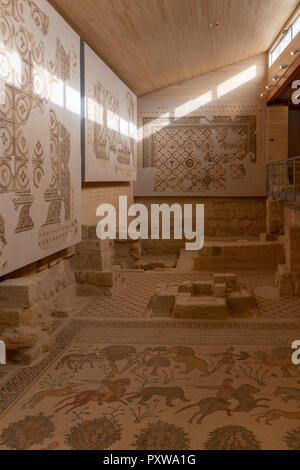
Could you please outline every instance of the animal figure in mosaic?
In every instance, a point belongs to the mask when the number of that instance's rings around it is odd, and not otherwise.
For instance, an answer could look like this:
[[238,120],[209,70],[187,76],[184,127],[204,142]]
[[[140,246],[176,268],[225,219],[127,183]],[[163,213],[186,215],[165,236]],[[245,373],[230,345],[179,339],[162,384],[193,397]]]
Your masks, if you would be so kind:
[[282,402],[283,400],[286,404],[289,400],[293,400],[300,401],[300,389],[292,387],[286,387],[280,386],[278,387],[277,387],[274,393],[274,395],[279,396],[281,396]]
[[171,354],[171,357],[174,361],[185,364],[186,368],[181,372],[186,374],[196,369],[202,371],[204,376],[209,376],[210,372],[208,368],[208,365],[206,361],[197,357],[193,349],[189,347],[181,346],[176,346],[168,349],[168,353]]
[[[66,415],[67,414],[79,407],[87,405],[90,401],[95,402],[100,406],[104,403],[110,403],[118,401],[122,403],[128,405],[122,399],[126,393],[127,387],[130,383],[130,378],[123,378],[113,381],[107,380],[103,380],[102,383],[107,389],[106,391],[100,392],[97,390],[87,390],[77,393],[62,400],[56,404],[55,408],[55,412],[58,412],[67,407],[71,407],[66,411]],[[66,403],[65,402],[68,400],[73,400]],[[64,403],[66,404],[62,405]]]
[[280,368],[284,377],[291,377],[295,376],[300,377],[300,370],[298,366],[294,365],[291,361],[291,357],[285,357],[287,358],[280,357],[276,357],[275,354],[270,354],[262,351],[258,351],[255,353],[255,357],[266,366],[271,367],[275,367]]
[[[136,348],[132,346],[122,345],[111,345],[113,346],[108,346],[102,349],[99,353],[99,358],[106,359],[109,363],[111,370],[110,376],[113,377],[117,374],[123,373],[129,369],[134,363],[136,355]],[[123,361],[123,359],[127,361],[123,369],[119,371],[116,362],[119,361]]]
[[150,354],[150,359],[145,359],[145,363],[144,361],[146,367],[151,367],[151,375],[153,376],[157,376],[160,368],[165,368],[170,366],[171,364],[170,360],[166,357],[167,349],[166,347],[157,347],[149,350],[148,351],[149,356]]
[[65,386],[65,387],[58,389],[43,390],[35,394],[26,402],[22,405],[22,409],[29,408],[33,408],[42,401],[46,398],[54,398],[67,396],[74,393],[78,388],[81,385],[78,383],[70,383]]
[[94,367],[93,363],[95,362],[93,361],[102,361],[102,359],[99,354],[100,353],[77,354],[73,353],[74,354],[69,354],[63,357],[60,361],[56,366],[55,368],[56,370],[61,368],[65,366],[65,365],[70,369],[75,371],[76,372],[81,369],[82,369],[85,363],[89,364],[92,369]]
[[238,401],[238,405],[231,411],[238,412],[249,412],[258,407],[268,408],[266,405],[258,404],[262,401],[270,401],[270,398],[254,398],[253,395],[259,393],[261,389],[258,389],[251,385],[247,384],[243,384],[236,388],[232,386],[233,380],[229,378],[224,379],[221,385],[211,386],[198,386],[198,388],[209,390],[217,390],[217,398],[225,400],[234,400]]
[[228,416],[231,416],[231,412],[230,407],[231,403],[228,401],[220,398],[214,397],[207,397],[194,404],[188,405],[182,408],[175,413],[176,414],[180,413],[185,410],[197,407],[200,409],[194,413],[188,421],[190,423],[192,423],[194,419],[198,417],[197,424],[201,424],[205,417],[218,411],[225,411]]
[[250,357],[248,353],[244,352],[241,352],[238,354],[235,353],[234,347],[230,347],[225,350],[225,352],[220,353],[210,354],[210,356],[214,357],[219,358],[216,364],[211,372],[212,374],[214,373],[223,367],[225,367],[225,370],[226,374],[231,375],[231,372],[235,365],[236,365],[236,361],[240,361],[248,359]]
[[165,398],[165,404],[169,407],[173,407],[172,400],[177,399],[182,400],[180,401],[186,402],[190,401],[185,398],[184,390],[180,387],[167,387],[152,386],[146,387],[141,389],[138,393],[134,393],[132,397],[127,397],[128,402],[130,402],[134,399],[140,398],[139,404],[143,405],[147,403],[151,399],[155,396],[161,396]]
[[258,415],[256,415],[257,417],[255,421],[260,422],[261,419],[265,419],[265,424],[271,425],[273,421],[274,421],[283,417],[284,418],[295,420],[300,420],[300,410],[294,411],[288,411],[277,409],[270,409]]

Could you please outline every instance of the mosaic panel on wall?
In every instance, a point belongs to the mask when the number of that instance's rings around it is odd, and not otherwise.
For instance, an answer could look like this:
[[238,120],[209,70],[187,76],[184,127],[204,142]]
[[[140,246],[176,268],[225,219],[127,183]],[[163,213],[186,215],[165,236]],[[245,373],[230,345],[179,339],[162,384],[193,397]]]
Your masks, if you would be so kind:
[[171,114],[167,117],[162,117],[155,113],[144,113],[139,120],[139,153],[138,178],[135,187],[135,194],[142,196],[174,196],[178,195],[187,196],[265,196],[265,171],[264,156],[265,134],[265,111],[233,106],[203,108],[203,114],[182,116],[175,117]]
[[79,38],[49,4],[44,0],[0,0],[0,276],[19,268],[80,241],[80,101]]
[[85,119],[86,129],[85,152],[85,181],[133,181],[136,177],[136,135],[137,113],[137,98],[126,86],[88,46],[84,45],[85,67]]

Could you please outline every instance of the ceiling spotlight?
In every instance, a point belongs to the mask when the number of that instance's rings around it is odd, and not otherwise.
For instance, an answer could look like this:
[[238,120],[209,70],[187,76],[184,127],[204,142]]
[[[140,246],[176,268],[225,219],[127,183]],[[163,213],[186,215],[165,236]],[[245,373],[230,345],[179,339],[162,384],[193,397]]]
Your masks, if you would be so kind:
[[289,67],[289,65],[285,64],[284,65],[280,65],[280,70],[281,70],[285,69]]
[[277,80],[281,77],[277,75],[276,75],[272,77],[272,81],[275,82],[277,81],[275,80]]
[[262,92],[260,95],[262,99],[263,98],[266,97],[267,93],[266,92]]
[[300,49],[296,49],[292,51],[289,53],[293,56],[300,52]]
[[274,87],[271,85],[266,85],[266,90],[268,90],[268,91]]

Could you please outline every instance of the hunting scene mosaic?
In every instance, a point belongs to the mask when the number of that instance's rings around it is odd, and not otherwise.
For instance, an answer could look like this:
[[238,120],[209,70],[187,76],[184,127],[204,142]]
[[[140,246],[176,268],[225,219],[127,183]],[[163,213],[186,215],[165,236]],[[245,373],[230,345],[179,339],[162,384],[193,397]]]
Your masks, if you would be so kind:
[[215,449],[300,449],[299,428],[300,369],[290,363],[290,336],[294,333],[277,330],[263,337],[248,330],[241,337],[238,331],[233,332],[230,345],[225,343],[223,334],[216,330],[210,332],[214,342],[207,342],[207,332],[170,329],[145,328],[128,330],[117,326],[111,329],[98,323],[75,321],[64,327],[56,337],[56,352],[42,364],[18,371],[0,387],[1,421],[1,449]]

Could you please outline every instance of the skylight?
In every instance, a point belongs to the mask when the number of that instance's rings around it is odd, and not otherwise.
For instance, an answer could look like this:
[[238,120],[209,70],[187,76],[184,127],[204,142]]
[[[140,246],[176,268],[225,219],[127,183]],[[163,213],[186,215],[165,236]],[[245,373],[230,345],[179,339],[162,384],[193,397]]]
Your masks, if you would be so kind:
[[273,66],[272,65],[283,52],[287,47],[290,43],[296,36],[300,30],[300,13],[289,29],[286,30],[284,36],[271,52],[269,56],[269,67]]

